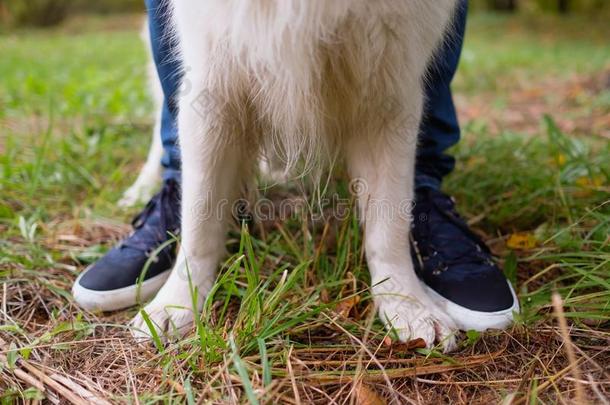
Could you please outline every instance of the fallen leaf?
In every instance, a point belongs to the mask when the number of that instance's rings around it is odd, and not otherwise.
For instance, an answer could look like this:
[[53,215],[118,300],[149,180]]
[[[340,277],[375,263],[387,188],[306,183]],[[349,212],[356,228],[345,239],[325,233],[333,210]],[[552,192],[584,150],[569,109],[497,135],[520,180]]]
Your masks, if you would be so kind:
[[335,309],[335,313],[344,318],[348,318],[352,309],[360,302],[360,296],[354,296],[340,302]]
[[537,242],[535,236],[531,233],[513,233],[507,241],[507,247],[514,250],[528,250],[532,249],[536,246]]
[[326,304],[330,302],[330,296],[328,290],[324,288],[321,292],[320,295],[321,302]]
[[597,188],[601,187],[604,183],[604,178],[601,176],[597,176],[591,177],[587,176],[583,176],[576,179],[576,184],[582,187],[587,188]]
[[567,159],[565,155],[563,154],[559,154],[555,156],[555,160],[558,165],[558,166],[563,167],[567,163]]
[[410,352],[416,349],[423,349],[427,347],[425,340],[420,338],[412,340],[406,342],[396,342],[392,344],[392,350],[396,352]]

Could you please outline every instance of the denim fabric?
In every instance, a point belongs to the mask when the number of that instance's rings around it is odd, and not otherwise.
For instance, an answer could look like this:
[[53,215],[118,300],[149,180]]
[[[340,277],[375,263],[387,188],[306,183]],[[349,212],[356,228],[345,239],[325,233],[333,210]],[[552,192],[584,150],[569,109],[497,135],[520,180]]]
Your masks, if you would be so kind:
[[180,160],[180,152],[178,141],[177,121],[178,109],[176,97],[179,90],[181,69],[180,62],[173,55],[176,46],[168,33],[167,25],[169,12],[169,2],[162,0],[145,0],[148,15],[148,19],[153,58],[165,97],[162,110],[161,135],[164,150],[164,154],[161,162],[164,168],[164,177],[179,179],[181,165]]
[[458,11],[455,17],[453,36],[448,39],[431,67],[426,87],[426,96],[427,102],[421,127],[417,154],[416,173],[416,186],[423,186],[440,187],[441,180],[454,169],[455,161],[453,157],[445,153],[447,149],[459,142],[460,138],[460,129],[451,91],[450,85],[458,66],[462,48],[466,25],[466,17],[468,5],[468,0],[461,0]]

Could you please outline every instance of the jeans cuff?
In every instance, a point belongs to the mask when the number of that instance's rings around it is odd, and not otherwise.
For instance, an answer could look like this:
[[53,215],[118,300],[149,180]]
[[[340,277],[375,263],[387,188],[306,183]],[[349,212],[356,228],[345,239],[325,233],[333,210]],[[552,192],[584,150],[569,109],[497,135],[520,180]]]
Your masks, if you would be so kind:
[[424,174],[415,174],[415,188],[417,189],[426,188],[430,188],[436,190],[440,190],[441,186],[441,180],[435,177]]

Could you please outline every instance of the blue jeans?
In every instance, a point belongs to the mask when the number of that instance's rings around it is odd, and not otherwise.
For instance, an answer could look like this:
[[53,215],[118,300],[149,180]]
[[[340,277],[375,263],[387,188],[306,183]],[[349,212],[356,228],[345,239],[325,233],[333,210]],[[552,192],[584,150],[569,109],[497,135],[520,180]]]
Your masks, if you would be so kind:
[[[427,186],[439,188],[443,178],[453,170],[455,163],[454,158],[446,153],[447,149],[456,144],[460,138],[460,129],[450,87],[450,85],[458,66],[464,38],[468,0],[460,0],[460,6],[454,22],[454,36],[444,44],[430,70],[426,88],[426,106],[420,132],[416,169],[416,183],[418,187]],[[171,57],[175,45],[167,34],[166,18],[168,11],[168,2],[161,0],[145,0],[148,12],[150,33],[154,59],[165,96],[163,111],[161,134],[164,148],[164,155],[162,161],[166,178],[180,178],[180,152],[178,144],[177,121],[178,108],[176,98],[180,83],[180,62]]]
[[161,163],[164,169],[164,178],[174,178],[179,180],[181,168],[177,126],[178,106],[176,95],[179,90],[181,66],[178,60],[171,55],[176,45],[170,38],[167,25],[167,16],[169,12],[169,2],[164,0],[145,0],[148,16],[148,21],[152,50],[152,54],[165,98],[162,108],[161,135],[164,151]]

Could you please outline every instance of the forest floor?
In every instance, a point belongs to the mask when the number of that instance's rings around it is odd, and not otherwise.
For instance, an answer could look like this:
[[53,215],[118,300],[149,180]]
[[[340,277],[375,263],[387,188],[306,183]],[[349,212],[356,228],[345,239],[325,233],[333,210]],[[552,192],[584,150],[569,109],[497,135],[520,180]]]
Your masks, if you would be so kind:
[[[459,209],[490,246],[519,295],[522,308],[514,326],[506,331],[464,332],[458,351],[449,354],[396,343],[373,316],[358,223],[352,218],[334,224],[307,226],[307,217],[272,222],[271,226],[240,235],[237,228],[230,233],[232,251],[196,327],[184,340],[168,345],[136,345],[125,325],[138,309],[107,314],[83,312],[69,294],[75,277],[129,231],[129,219],[137,210],[123,211],[115,203],[133,179],[146,154],[153,119],[145,82],[146,52],[138,36],[140,16],[73,19],[59,29],[19,31],[0,35],[0,388],[0,401],[99,403],[334,403],[571,403],[581,387],[590,401],[602,403],[610,396],[610,124],[610,27],[604,19],[511,17],[480,14],[471,17],[465,47],[454,89],[464,133],[462,142],[451,151],[459,163],[443,187],[457,199]],[[552,307],[552,293],[559,293],[565,314],[563,319]],[[345,182],[339,173],[334,191],[345,194]],[[559,327],[558,319],[567,320],[567,329]]]

